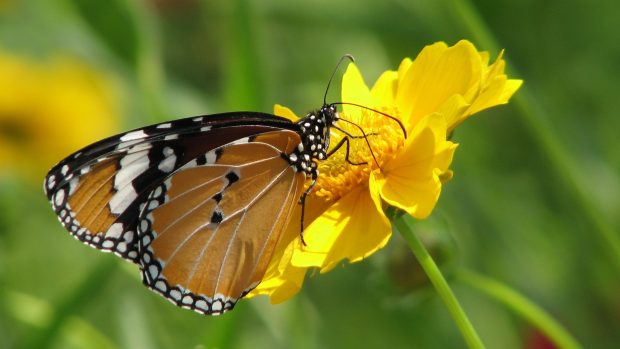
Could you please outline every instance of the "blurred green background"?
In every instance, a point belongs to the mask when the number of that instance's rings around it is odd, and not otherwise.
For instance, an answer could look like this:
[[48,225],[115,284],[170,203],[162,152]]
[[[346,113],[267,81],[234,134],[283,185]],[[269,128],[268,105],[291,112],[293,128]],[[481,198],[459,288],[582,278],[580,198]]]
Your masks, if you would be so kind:
[[[134,266],[84,246],[70,237],[58,223],[40,187],[47,168],[73,150],[99,138],[133,127],[185,116],[246,109],[270,112],[275,103],[285,104],[300,113],[319,106],[330,72],[343,53],[353,54],[369,85],[385,69],[394,69],[403,57],[413,57],[428,43],[468,39],[494,57],[505,47],[510,76],[526,80],[511,103],[482,113],[457,129],[454,140],[460,143],[453,165],[455,177],[445,188],[432,218],[415,226],[423,240],[437,258],[468,315],[489,348],[554,348],[536,328],[499,302],[487,296],[465,273],[471,270],[510,286],[546,310],[586,348],[615,348],[620,341],[620,255],[618,246],[620,219],[620,165],[618,89],[620,78],[620,42],[617,29],[620,12],[615,1],[404,1],[249,1],[147,0],[72,1],[0,0],[0,348],[455,348],[466,347],[447,310],[396,234],[387,248],[362,263],[341,266],[324,275],[310,274],[301,293],[286,303],[274,307],[261,298],[240,302],[233,312],[220,317],[206,317],[174,307],[142,286]],[[330,94],[330,101],[338,100],[337,83]]]

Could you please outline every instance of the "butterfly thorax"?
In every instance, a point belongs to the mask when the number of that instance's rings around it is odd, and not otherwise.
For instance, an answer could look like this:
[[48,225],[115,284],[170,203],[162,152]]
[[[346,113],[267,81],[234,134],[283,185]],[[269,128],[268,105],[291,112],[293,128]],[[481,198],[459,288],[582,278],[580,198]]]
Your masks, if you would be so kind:
[[316,160],[322,160],[326,159],[330,141],[330,127],[334,126],[339,118],[335,107],[330,105],[324,105],[321,109],[310,112],[303,118],[298,121],[299,131],[301,142],[295,150],[295,151],[287,156],[288,161],[298,171],[304,172],[307,177],[316,178],[318,175]]

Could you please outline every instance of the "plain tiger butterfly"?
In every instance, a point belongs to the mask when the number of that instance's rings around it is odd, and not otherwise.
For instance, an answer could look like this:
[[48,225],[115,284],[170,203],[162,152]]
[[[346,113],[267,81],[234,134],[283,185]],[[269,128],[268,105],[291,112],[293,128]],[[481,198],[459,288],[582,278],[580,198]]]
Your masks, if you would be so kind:
[[[370,148],[366,134],[355,136],[348,134],[329,151],[330,129],[337,128],[339,117],[335,105],[344,103],[327,104],[324,97],[323,106],[295,122],[274,115],[256,112],[236,112],[194,117],[156,124],[110,137],[88,146],[67,157],[50,170],[44,182],[44,189],[60,222],[76,239],[100,250],[113,253],[140,266],[143,283],[175,304],[204,314],[217,315],[232,309],[236,302],[260,283],[266,271],[282,232],[288,226],[293,210],[298,203],[302,204],[301,232],[303,229],[303,204],[318,176],[317,161],[324,160],[346,143],[348,160],[348,137],[364,137]],[[375,111],[400,122],[389,115]]]

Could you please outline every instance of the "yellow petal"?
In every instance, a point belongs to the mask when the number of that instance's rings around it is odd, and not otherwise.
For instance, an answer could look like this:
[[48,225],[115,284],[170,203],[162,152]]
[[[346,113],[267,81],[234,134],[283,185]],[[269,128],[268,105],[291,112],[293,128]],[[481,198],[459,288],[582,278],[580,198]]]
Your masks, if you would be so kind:
[[[402,79],[410,67],[413,61],[409,58],[406,58],[401,61],[401,63],[398,69],[398,78],[401,79]],[[437,44],[441,46],[442,43],[439,43]]]
[[247,298],[251,298],[258,295],[269,295],[271,304],[278,304],[288,299],[296,294],[302,287],[307,268],[301,268],[295,267],[288,263],[286,268],[282,273],[277,276],[273,276],[263,280],[255,289],[248,293]]
[[[347,68],[343,76],[342,85],[342,93],[341,97],[343,102],[354,103],[373,108],[369,104],[372,100],[369,88],[364,81],[359,70],[354,63],[350,63]],[[343,113],[347,120],[358,123],[361,118],[361,108],[345,104],[343,107]]]
[[507,81],[503,91],[499,99],[503,103],[507,103],[514,93],[520,88],[523,83],[523,80],[517,79],[509,79]]
[[505,62],[503,59],[503,51],[501,51],[493,64],[488,67],[479,91],[478,94],[464,117],[474,114],[482,110],[501,104],[507,103],[510,98],[522,84],[522,80],[508,80],[506,75],[504,74]]
[[463,95],[479,82],[482,74],[481,57],[472,44],[467,41],[460,41],[455,46],[448,47],[443,43],[438,43],[424,48],[405,73],[399,83],[396,100],[403,120],[410,130],[424,116],[437,111],[439,107],[453,95],[458,94]]
[[328,271],[345,258],[352,262],[358,261],[368,256],[386,244],[391,234],[391,227],[389,222],[382,212],[378,211],[375,203],[366,187],[360,187],[352,191],[332,206],[313,222],[304,235],[308,246],[295,251],[292,260],[292,264],[299,267],[320,267],[322,272]]
[[497,105],[506,103],[510,97],[516,90],[515,88],[510,94],[506,94],[504,90],[507,85],[506,75],[502,75],[494,78],[486,89],[481,92],[467,111],[466,116],[474,114],[480,111],[491,107]]
[[379,78],[374,85],[371,90],[371,95],[373,96],[375,103],[379,106],[385,107],[389,110],[392,109],[395,104],[395,100],[396,92],[398,81],[398,73],[395,71],[385,71]]
[[414,132],[407,141],[403,150],[399,156],[385,166],[381,172],[376,171],[371,174],[370,185],[378,188],[384,201],[393,206],[401,208],[416,218],[425,218],[430,214],[438,199],[441,189],[441,181],[440,176],[448,171],[456,145],[446,140],[446,126],[445,119],[440,114],[431,114],[422,120],[414,130]]
[[275,104],[274,107],[274,115],[280,116],[288,119],[292,121],[293,122],[295,122],[299,120],[299,118],[290,108],[283,106],[279,104]]
[[482,65],[484,65],[484,66],[488,65],[489,59],[490,59],[489,52],[485,51],[480,51],[479,53],[481,60]]
[[445,117],[448,128],[448,134],[463,118],[463,117],[470,106],[462,95],[456,94],[448,99],[438,110],[438,113],[443,115]]

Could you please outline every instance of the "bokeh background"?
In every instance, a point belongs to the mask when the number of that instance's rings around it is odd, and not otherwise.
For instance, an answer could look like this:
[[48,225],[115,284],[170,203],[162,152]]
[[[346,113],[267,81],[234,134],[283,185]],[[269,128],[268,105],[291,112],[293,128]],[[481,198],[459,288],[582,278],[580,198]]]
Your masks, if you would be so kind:
[[[403,57],[414,57],[423,46],[440,40],[451,44],[467,38],[494,56],[505,47],[509,74],[526,82],[510,104],[483,112],[459,128],[453,138],[460,144],[453,166],[455,177],[445,188],[433,217],[414,226],[436,258],[488,348],[553,348],[547,338],[523,318],[492,297],[471,277],[473,272],[503,283],[545,309],[586,348],[615,348],[620,341],[620,170],[618,82],[620,78],[620,42],[617,28],[620,12],[615,1],[491,1],[483,0],[295,1],[255,0],[211,1],[188,0],[72,1],[0,0],[0,348],[456,348],[466,346],[446,309],[396,234],[387,248],[362,263],[338,267],[330,273],[309,275],[301,293],[286,303],[274,307],[261,298],[240,302],[232,313],[213,318],[178,309],[142,287],[134,266],[85,246],[70,237],[57,222],[40,188],[47,169],[67,154],[99,138],[134,127],[185,116],[246,109],[270,112],[276,102],[302,113],[320,105],[328,76],[343,53],[352,53],[369,84],[385,69],[394,69]],[[338,101],[338,83],[328,97]]]

